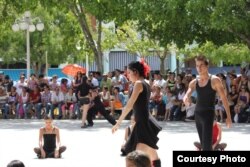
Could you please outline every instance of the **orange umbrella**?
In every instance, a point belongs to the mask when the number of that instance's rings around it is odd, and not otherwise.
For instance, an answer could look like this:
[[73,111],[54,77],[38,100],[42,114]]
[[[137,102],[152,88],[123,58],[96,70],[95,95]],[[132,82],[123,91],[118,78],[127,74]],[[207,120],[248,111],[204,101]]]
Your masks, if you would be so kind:
[[76,76],[77,72],[86,73],[86,69],[83,67],[79,65],[75,64],[70,64],[66,65],[66,66],[62,68],[62,72],[67,75],[72,76]]

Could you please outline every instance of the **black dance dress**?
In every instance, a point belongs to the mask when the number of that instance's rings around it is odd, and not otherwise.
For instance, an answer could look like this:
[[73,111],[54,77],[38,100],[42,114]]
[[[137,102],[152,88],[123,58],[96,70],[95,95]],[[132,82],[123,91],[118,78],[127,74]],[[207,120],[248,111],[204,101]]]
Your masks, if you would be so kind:
[[138,143],[142,143],[145,144],[154,149],[158,149],[157,143],[159,139],[157,136],[158,134],[162,129],[154,117],[149,113],[148,104],[149,104],[150,92],[151,92],[150,87],[145,81],[142,81],[143,90],[139,95],[137,99],[134,104],[133,109],[136,124],[135,125],[131,134],[128,139],[127,143],[125,145],[125,152],[127,153],[131,152],[135,150]]

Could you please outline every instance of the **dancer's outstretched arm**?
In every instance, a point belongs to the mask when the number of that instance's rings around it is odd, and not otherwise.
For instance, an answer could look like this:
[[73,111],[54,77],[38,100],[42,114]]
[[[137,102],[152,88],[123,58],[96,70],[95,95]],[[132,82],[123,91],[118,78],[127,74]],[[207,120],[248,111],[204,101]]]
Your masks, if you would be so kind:
[[195,90],[196,79],[192,80],[189,84],[188,90],[187,90],[185,95],[183,99],[183,101],[186,107],[190,106],[191,102],[191,98],[190,100],[193,91]]

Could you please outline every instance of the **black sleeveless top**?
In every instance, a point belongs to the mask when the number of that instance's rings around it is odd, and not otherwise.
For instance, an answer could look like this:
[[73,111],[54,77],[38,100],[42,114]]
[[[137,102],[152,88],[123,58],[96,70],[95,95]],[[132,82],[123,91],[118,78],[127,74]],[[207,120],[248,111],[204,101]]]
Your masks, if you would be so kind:
[[45,127],[44,129],[44,135],[43,133],[44,144],[43,149],[44,147],[45,152],[50,153],[50,152],[54,152],[56,147],[56,139],[55,128],[53,128],[52,133],[46,133]]
[[196,107],[195,110],[201,111],[205,111],[210,110],[214,111],[215,107],[215,105],[216,91],[212,88],[211,83],[211,75],[207,83],[204,87],[200,87],[198,83],[198,79],[196,82],[197,99]]
[[144,81],[142,81],[143,90],[139,95],[137,99],[134,104],[133,109],[136,123],[137,122],[140,120],[147,120],[149,117],[149,113],[148,106],[150,95],[150,86]]

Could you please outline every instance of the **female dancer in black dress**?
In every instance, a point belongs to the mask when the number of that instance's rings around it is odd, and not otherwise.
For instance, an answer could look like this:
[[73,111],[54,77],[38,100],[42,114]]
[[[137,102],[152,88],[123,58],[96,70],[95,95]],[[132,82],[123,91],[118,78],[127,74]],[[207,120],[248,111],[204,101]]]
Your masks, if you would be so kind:
[[46,115],[44,119],[45,123],[45,127],[42,127],[39,132],[39,148],[34,148],[34,152],[37,154],[38,158],[59,158],[61,157],[61,153],[65,151],[66,149],[66,147],[65,146],[61,146],[60,140],[59,129],[52,124],[53,121],[51,117],[47,116]]
[[157,122],[150,113],[148,109],[148,105],[150,96],[150,86],[145,82],[144,78],[147,74],[149,70],[145,63],[136,61],[138,62],[131,62],[128,66],[128,74],[130,81],[132,81],[134,85],[132,93],[127,103],[122,112],[122,114],[116,124],[112,129],[113,134],[119,127],[122,121],[131,110],[133,109],[134,114],[135,118],[135,125],[133,130],[127,142],[125,147],[127,153],[131,152],[135,150],[139,150],[144,152],[148,154],[152,162],[154,167],[160,167],[161,163],[156,150],[158,149],[157,145],[156,145],[159,139],[157,136],[159,132],[162,128],[158,124]]
[[81,128],[86,128],[88,127],[86,123],[85,123],[86,121],[87,113],[89,109],[90,103],[90,99],[89,92],[90,94],[90,89],[92,89],[92,88],[91,84],[90,86],[87,80],[89,79],[85,76],[82,77],[82,82],[78,87],[78,97],[80,104],[82,112],[83,110],[82,115],[82,124]]

